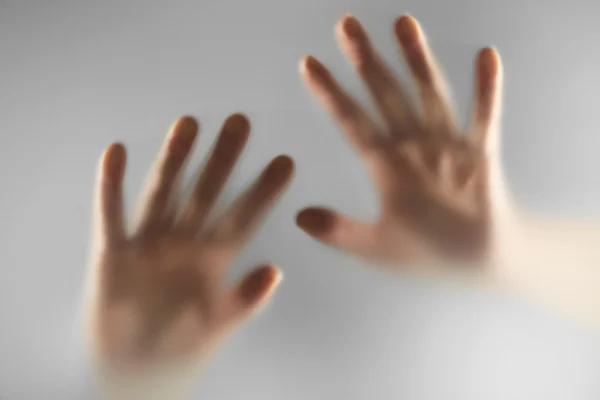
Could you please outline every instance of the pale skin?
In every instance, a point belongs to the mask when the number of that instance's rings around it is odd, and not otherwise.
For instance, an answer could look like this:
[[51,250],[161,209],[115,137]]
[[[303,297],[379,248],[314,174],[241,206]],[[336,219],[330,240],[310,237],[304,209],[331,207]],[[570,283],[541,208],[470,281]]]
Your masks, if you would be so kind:
[[[174,124],[164,143],[148,180],[146,193],[141,199],[136,219],[128,225],[123,208],[123,183],[126,155],[123,145],[116,143],[106,149],[99,165],[95,216],[94,253],[91,271],[93,279],[90,318],[90,338],[103,370],[109,375],[115,370],[115,376],[157,367],[204,359],[224,336],[247,318],[268,300],[281,278],[281,271],[271,264],[255,268],[232,287],[225,286],[224,281],[228,267],[259,225],[292,178],[293,162],[288,156],[280,156],[272,160],[248,190],[239,197],[224,214],[208,224],[207,219],[248,138],[250,127],[248,119],[236,113],[226,120],[206,165],[198,177],[190,196],[183,198],[178,183],[186,160],[192,149],[198,130],[198,124],[193,117],[183,117]],[[109,398],[121,398],[120,390],[112,383]],[[138,394],[128,393],[127,398],[136,398]],[[139,394],[140,398],[148,398],[148,392]]]
[[316,205],[303,210],[297,215],[297,224],[317,240],[370,261],[404,271],[415,265],[418,272],[433,273],[510,291],[599,329],[600,325],[600,255],[597,245],[600,240],[600,227],[596,224],[570,223],[532,217],[515,207],[502,174],[499,146],[503,71],[499,54],[492,48],[481,49],[476,58],[472,119],[465,131],[459,129],[446,81],[418,22],[412,16],[402,16],[394,23],[394,33],[419,95],[418,102],[407,97],[403,83],[396,79],[372,45],[365,30],[353,16],[347,14],[336,25],[336,34],[341,49],[354,66],[376,105],[384,123],[380,125],[344,90],[325,66],[310,55],[301,61],[300,74],[309,89],[338,123],[350,143],[358,152],[371,174],[380,202],[380,217],[374,222],[359,221]]
[[[419,93],[419,102],[408,98],[401,82],[395,78],[372,46],[364,29],[354,17],[345,15],[335,28],[341,47],[368,88],[385,124],[379,126],[314,57],[307,57],[301,61],[301,75],[307,85],[340,126],[369,169],[380,200],[380,217],[374,222],[361,221],[315,205],[299,211],[296,224],[319,241],[372,262],[405,271],[408,265],[456,276],[475,276],[520,292],[588,322],[600,321],[600,299],[594,294],[600,283],[597,269],[587,269],[575,278],[572,270],[532,267],[527,263],[547,261],[547,241],[563,246],[566,261],[573,254],[597,255],[591,239],[598,231],[573,227],[566,235],[578,234],[585,239],[566,246],[565,233],[541,234],[542,222],[532,223],[513,206],[502,178],[498,149],[501,108],[502,67],[499,55],[493,48],[483,48],[476,57],[473,113],[467,130],[459,129],[445,80],[418,22],[410,16],[399,17],[393,30]],[[183,117],[175,123],[158,156],[135,220],[128,225],[122,206],[122,187],[125,168],[125,150],[121,144],[112,144],[104,153],[99,167],[92,272],[90,336],[99,359],[108,370],[130,371],[187,360],[204,361],[222,339],[269,300],[282,275],[274,265],[255,268],[231,288],[224,285],[225,271],[292,178],[293,164],[289,157],[281,156],[272,161],[254,185],[234,203],[226,213],[208,224],[207,219],[249,135],[249,122],[243,115],[233,115],[227,119],[211,156],[188,198],[181,197],[178,181],[199,128],[192,117]],[[173,398],[174,394],[136,383],[141,389],[133,394],[111,390],[108,398]],[[514,245],[527,236],[527,249]]]
[[336,82],[331,72],[312,56],[305,57],[300,66],[301,76],[310,90],[339,124],[349,141],[356,149],[370,171],[380,202],[380,217],[375,222],[363,222],[317,206],[310,207],[298,213],[297,224],[309,234],[327,244],[367,259],[389,265],[404,265],[415,262],[437,263],[451,261],[467,263],[478,262],[491,257],[495,224],[490,186],[490,170],[496,167],[493,151],[496,145],[500,115],[502,71],[499,55],[492,47],[481,50],[477,56],[473,118],[465,133],[459,129],[445,80],[416,20],[408,16],[399,17],[394,26],[394,32],[420,96],[418,103],[408,98],[403,83],[396,79],[371,43],[364,29],[354,17],[345,15],[337,25],[336,33],[342,50],[355,67],[381,114],[384,124],[380,125]]

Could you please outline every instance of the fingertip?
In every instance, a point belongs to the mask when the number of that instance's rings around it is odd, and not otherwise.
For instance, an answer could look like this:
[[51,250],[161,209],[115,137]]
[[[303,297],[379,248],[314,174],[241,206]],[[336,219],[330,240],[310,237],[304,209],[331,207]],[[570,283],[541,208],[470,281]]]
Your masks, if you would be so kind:
[[335,218],[332,212],[320,207],[308,207],[298,212],[296,216],[296,222],[297,226],[309,234],[309,235],[317,237],[325,235],[331,231],[335,222]]
[[401,43],[405,46],[409,46],[420,40],[421,32],[420,25],[418,21],[412,15],[408,14],[404,14],[397,19],[394,24],[394,30]]
[[219,144],[223,145],[218,146],[216,151],[221,151],[223,156],[228,156],[232,154],[241,151],[247,142],[250,135],[251,127],[250,119],[244,114],[238,112],[227,117],[223,124],[219,138]]
[[268,264],[258,268],[267,276],[269,277],[264,279],[269,282],[269,286],[271,290],[275,289],[282,281],[284,276],[282,270],[274,264]]
[[240,289],[239,294],[243,301],[250,304],[263,300],[270,296],[281,282],[283,278],[281,270],[274,265],[270,264],[266,264],[253,270],[244,280]]
[[337,22],[336,27],[340,27],[341,25],[342,24],[349,19],[355,19],[354,15],[353,14],[349,12],[344,12],[339,18]]
[[325,71],[324,67],[313,55],[307,55],[302,58],[299,64],[299,72],[302,77],[309,80],[319,77],[323,75]]
[[294,172],[295,166],[293,159],[288,155],[283,154],[278,156],[273,159],[268,167],[268,171],[269,179],[276,181],[286,181],[290,179]]
[[402,26],[406,27],[410,27],[414,29],[418,29],[419,27],[419,23],[415,17],[408,13],[405,13],[396,19],[395,25],[398,27]]
[[187,153],[191,148],[196,138],[199,129],[199,125],[195,117],[188,115],[186,115],[179,118],[172,124],[169,135],[167,137],[167,145],[166,149],[169,151],[179,152],[183,155]]
[[114,142],[107,147],[105,151],[105,157],[110,158],[124,158],[125,156],[126,150],[124,144],[120,142]]
[[184,115],[177,120],[174,125],[174,129],[182,131],[197,131],[199,128],[199,124],[196,118],[190,115]]
[[246,132],[250,130],[251,123],[249,118],[243,113],[238,112],[228,116],[225,122],[226,128],[239,132]]
[[481,49],[481,54],[492,58],[498,60],[500,59],[500,55],[499,52],[495,46],[488,46]]
[[287,170],[293,170],[295,165],[294,161],[292,157],[286,154],[280,154],[282,155],[278,155],[273,161],[273,164],[280,168]]
[[486,75],[490,77],[496,77],[501,71],[501,59],[498,51],[493,47],[485,47],[479,51],[477,59],[479,65],[483,70]]
[[345,37],[351,39],[355,39],[360,36],[363,32],[362,26],[356,17],[349,13],[345,13],[337,22],[335,28],[336,35],[340,37]]
[[310,59],[313,57],[310,55],[306,55],[302,57],[298,63],[298,71],[300,75],[304,76],[308,74]]
[[118,180],[122,174],[125,167],[126,159],[126,150],[124,145],[120,142],[115,142],[108,146],[105,150],[101,160],[101,170],[103,177],[112,180]]

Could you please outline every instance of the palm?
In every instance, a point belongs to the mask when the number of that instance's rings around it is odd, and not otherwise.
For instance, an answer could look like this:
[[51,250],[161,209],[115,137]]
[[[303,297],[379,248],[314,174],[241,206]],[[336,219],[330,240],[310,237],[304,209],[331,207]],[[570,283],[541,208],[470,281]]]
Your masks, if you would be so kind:
[[489,187],[490,154],[495,154],[495,143],[498,126],[501,74],[499,58],[493,49],[485,49],[478,55],[475,100],[471,127],[464,133],[459,131],[443,77],[416,21],[411,17],[404,16],[397,21],[395,31],[406,61],[418,87],[421,100],[420,110],[409,101],[401,84],[396,79],[371,45],[366,34],[355,18],[348,16],[340,21],[338,32],[342,48],[353,63],[369,90],[385,122],[384,128],[374,123],[365,110],[336,82],[330,72],[314,58],[307,56],[302,65],[302,74],[307,84],[341,126],[367,165],[378,191],[381,208],[380,218],[373,223],[358,221],[320,207],[311,207],[300,212],[297,223],[310,234],[328,244],[354,253],[370,260],[395,263],[430,260],[484,260],[493,244],[490,238],[492,226]]
[[[490,223],[486,193],[485,168],[484,161],[477,158],[470,147],[460,140],[440,144],[435,141],[416,140],[402,145],[399,150],[380,158],[388,167],[383,169],[377,185],[380,191],[381,205],[381,216],[379,223],[384,226],[389,225],[388,232],[397,232],[405,238],[404,242],[395,240],[395,251],[391,254],[396,260],[407,261],[417,261],[425,257],[448,258],[467,260],[482,256],[486,249],[486,239],[489,233]],[[399,247],[399,243],[406,243]]]
[[241,321],[266,300],[277,282],[279,272],[275,267],[267,265],[249,272],[234,288],[225,288],[224,279],[228,267],[290,179],[292,170],[291,159],[282,155],[273,160],[249,190],[227,212],[210,225],[206,220],[248,137],[249,125],[244,116],[235,115],[228,118],[204,170],[199,176],[191,196],[182,207],[174,207],[178,202],[178,180],[185,160],[191,151],[197,130],[196,121],[188,117],[181,119],[174,127],[158,159],[140,208],[134,231],[129,235],[125,229],[121,191],[125,162],[125,151],[121,144],[110,146],[104,156],[100,168],[95,239],[95,257],[92,264],[94,275],[91,332],[98,355],[111,364],[145,364],[162,363],[205,352],[231,328]]
[[208,326],[214,319],[215,315],[214,304],[218,304],[217,295],[209,291],[218,281],[206,266],[220,267],[217,260],[200,261],[202,256],[198,250],[198,243],[193,240],[166,236],[154,238],[151,243],[132,243],[117,254],[107,254],[102,263],[102,269],[116,271],[106,283],[107,302],[101,312],[106,320],[101,323],[108,331],[103,334],[108,342],[104,344],[107,352],[124,357],[166,358],[180,355],[199,348],[202,341],[206,339],[212,327]]

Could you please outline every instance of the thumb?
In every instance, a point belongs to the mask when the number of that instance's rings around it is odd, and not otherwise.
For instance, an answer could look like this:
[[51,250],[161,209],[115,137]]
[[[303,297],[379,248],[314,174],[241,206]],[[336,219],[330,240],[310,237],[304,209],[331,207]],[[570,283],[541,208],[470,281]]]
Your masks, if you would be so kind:
[[381,242],[379,239],[377,224],[360,221],[325,208],[319,207],[310,207],[302,210],[296,215],[296,224],[309,235],[327,245],[369,259],[376,258],[381,255]]
[[239,321],[247,318],[255,312],[269,300],[282,278],[282,273],[278,268],[272,265],[263,265],[252,270],[239,280],[233,289],[230,295],[229,308],[227,312],[227,318],[231,320],[235,320]]

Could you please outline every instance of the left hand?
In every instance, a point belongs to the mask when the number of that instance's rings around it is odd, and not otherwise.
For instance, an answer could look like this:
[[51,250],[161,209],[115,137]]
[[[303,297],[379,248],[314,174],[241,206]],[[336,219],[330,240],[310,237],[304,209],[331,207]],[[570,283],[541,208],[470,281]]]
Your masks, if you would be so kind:
[[183,117],[175,123],[165,141],[148,181],[148,189],[138,209],[138,217],[133,230],[128,230],[123,205],[123,180],[125,171],[126,155],[124,146],[116,143],[108,147],[101,160],[98,177],[94,231],[94,250],[91,266],[93,292],[89,308],[91,343],[99,360],[108,370],[135,372],[168,364],[203,361],[225,335],[245,321],[262,305],[268,301],[282,274],[273,264],[254,269],[232,287],[225,284],[227,270],[289,183],[293,173],[293,160],[283,155],[273,159],[241,197],[221,216],[211,223],[208,219],[227,180],[248,139],[251,124],[244,115],[235,114],[226,119],[205,168],[199,173],[191,195],[183,198],[178,184],[198,133],[198,124],[193,117]]

